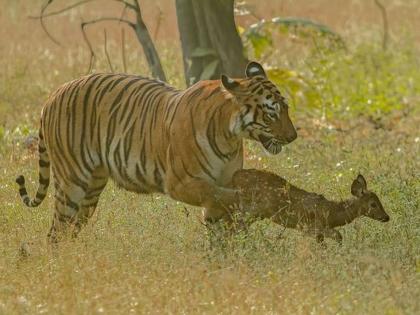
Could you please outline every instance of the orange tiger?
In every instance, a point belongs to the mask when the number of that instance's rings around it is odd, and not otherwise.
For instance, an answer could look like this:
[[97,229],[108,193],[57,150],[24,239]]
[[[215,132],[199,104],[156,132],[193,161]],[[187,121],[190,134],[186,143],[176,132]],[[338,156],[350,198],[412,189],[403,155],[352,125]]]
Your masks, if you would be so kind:
[[51,240],[56,240],[58,233],[73,225],[73,235],[77,234],[95,210],[101,193],[110,177],[120,186],[130,191],[141,193],[161,192],[185,203],[206,208],[204,215],[206,220],[216,220],[223,216],[226,208],[235,203],[236,191],[228,187],[234,173],[243,167],[243,137],[259,141],[271,154],[278,154],[283,146],[296,139],[297,134],[288,114],[288,105],[274,84],[268,80],[262,65],[251,61],[246,69],[246,79],[232,79],[222,74],[221,80],[201,81],[185,90],[178,90],[160,81],[124,74],[94,74],[66,83],[51,95],[42,110],[39,133],[39,186],[34,200],[28,196],[23,175],[16,179],[23,202],[30,207],[37,207],[45,198],[50,180],[50,167],[54,175],[55,197],[55,210],[49,236]]

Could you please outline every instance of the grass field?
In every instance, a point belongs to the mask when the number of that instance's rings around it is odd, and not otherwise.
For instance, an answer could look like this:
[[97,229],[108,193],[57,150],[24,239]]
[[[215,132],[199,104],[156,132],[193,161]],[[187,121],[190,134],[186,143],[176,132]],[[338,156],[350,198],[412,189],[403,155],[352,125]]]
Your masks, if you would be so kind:
[[[377,193],[392,220],[386,224],[363,218],[340,229],[345,239],[341,247],[328,240],[326,249],[293,230],[285,230],[267,221],[257,222],[247,235],[237,234],[224,249],[209,250],[205,227],[200,222],[200,209],[179,203],[161,195],[139,196],[122,190],[110,183],[103,194],[97,212],[77,240],[65,240],[54,253],[46,243],[46,234],[50,225],[53,202],[51,193],[39,208],[27,210],[19,199],[14,179],[20,172],[27,176],[31,194],[37,181],[37,155],[32,136],[36,134],[42,104],[48,94],[61,83],[82,75],[87,69],[88,55],[72,22],[80,16],[69,16],[53,31],[67,39],[64,48],[55,47],[45,36],[37,23],[25,17],[37,12],[42,1],[0,1],[0,38],[0,304],[0,314],[126,314],[130,313],[177,314],[420,314],[420,308],[420,59],[416,29],[405,28],[418,22],[415,13],[420,11],[417,1],[384,0],[391,15],[391,41],[387,51],[382,51],[380,17],[370,1],[341,1],[348,13],[345,24],[336,16],[347,16],[328,1],[317,0],[303,11],[303,1],[268,1],[267,8],[257,10],[262,16],[303,14],[330,24],[345,35],[348,51],[313,50],[287,41],[274,47],[263,62],[298,72],[306,80],[296,95],[289,95],[292,116],[300,136],[278,156],[267,156],[257,143],[246,143],[246,166],[271,170],[283,176],[296,185],[336,200],[350,198],[350,184],[359,171],[367,178],[369,188]],[[164,6],[169,1],[161,1],[165,19],[157,36],[161,57],[171,83],[179,87],[183,84],[180,48],[165,31],[174,29],[173,8]],[[127,39],[128,72],[147,74],[144,59],[136,43]],[[110,30],[110,54],[121,72],[118,30],[114,33]],[[156,6],[150,1],[145,1],[145,9],[153,18]],[[105,59],[98,58],[97,71],[109,71]],[[32,255],[24,260],[18,253],[23,243]],[[100,45],[103,32],[100,27],[92,36]],[[283,54],[285,47],[301,53]],[[369,28],[367,22],[375,20],[377,24]],[[301,95],[308,95],[306,102],[302,101]]]

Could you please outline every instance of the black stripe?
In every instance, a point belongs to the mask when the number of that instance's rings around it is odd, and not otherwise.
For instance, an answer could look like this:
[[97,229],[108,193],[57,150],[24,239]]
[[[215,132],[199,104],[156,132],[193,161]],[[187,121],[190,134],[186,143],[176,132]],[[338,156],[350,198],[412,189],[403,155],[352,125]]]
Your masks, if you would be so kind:
[[255,92],[261,88],[262,89],[260,85],[258,83],[253,89],[252,87],[251,93],[254,94],[255,94]]
[[[82,123],[80,137],[80,143],[81,149],[80,156],[82,161],[81,161],[83,165],[80,167],[85,167],[89,172],[90,174],[93,170],[92,168],[89,164],[86,158],[85,152],[85,148],[87,139],[85,139],[86,126],[87,112],[88,104],[92,89],[95,83],[98,79],[98,77],[95,77],[92,82],[89,82],[90,84],[84,96],[82,113],[83,113],[82,119]],[[75,159],[76,164],[78,164],[77,159]]]
[[93,142],[94,136],[95,133],[93,132],[95,125],[97,114],[97,108],[98,108],[100,104],[97,101],[98,98],[100,94],[99,92],[101,91],[102,85],[107,79],[113,76],[112,74],[110,75],[104,75],[97,85],[97,90],[96,88],[94,98],[92,102],[93,106],[92,105],[92,110],[90,122],[91,133],[90,138],[91,138],[91,142]]
[[[209,144],[213,151],[219,159],[224,160],[229,160],[229,156],[228,156],[222,152],[218,145],[216,140],[217,134],[216,125],[217,127],[217,119],[216,121],[215,116],[218,112],[220,115],[220,110],[215,110],[211,116],[209,120],[207,129],[206,134]],[[222,108],[220,106],[218,109]]]
[[221,90],[220,86],[216,86],[218,87],[214,88],[214,90],[201,100],[207,100],[213,96],[219,93]]
[[115,80],[109,88],[108,91],[110,91],[121,82],[127,78],[129,77],[125,75],[120,77],[119,79],[117,74],[116,76],[115,74],[116,79],[117,77],[118,79]]
[[36,195],[36,199],[43,200],[45,198],[46,194],[38,193]]
[[136,164],[136,178],[139,183],[140,181],[140,185],[141,185],[145,188],[147,188],[147,185],[144,179],[144,175],[142,173],[138,164]]
[[39,177],[39,183],[44,186],[48,186],[50,182],[50,179],[48,178],[43,178],[40,174]]
[[55,197],[57,201],[59,201],[63,206],[68,207],[69,207],[75,210],[79,210],[79,206],[74,202],[70,200],[66,195],[64,201],[60,196],[56,195]]
[[26,188],[20,188],[19,191],[20,196],[24,196],[27,195],[27,191]]
[[199,163],[201,168],[209,177],[215,181],[216,181],[216,179],[211,172],[200,160],[196,155],[196,158],[198,162]]
[[155,183],[157,186],[160,192],[163,192],[162,185],[163,181],[162,179],[162,175],[161,175],[159,170],[158,167],[155,167],[154,174],[154,179]]
[[146,154],[145,143],[145,139],[143,139],[140,155],[140,158],[141,166],[144,172],[145,170],[146,172]]
[[98,200],[95,201],[87,204],[83,204],[83,207],[86,208],[96,208],[97,204],[98,204]]
[[128,163],[129,155],[130,154],[133,142],[133,137],[135,128],[133,127],[134,123],[127,132],[124,139],[124,160],[126,165]]
[[189,112],[190,114],[190,119],[193,136],[193,139],[196,146],[201,155],[204,159],[207,165],[211,167],[212,166],[210,162],[207,157],[207,155],[202,149],[202,148],[198,142],[196,137],[197,135],[197,133],[194,122],[193,109],[192,107]]
[[49,161],[45,161],[40,159],[39,162],[39,167],[50,167],[50,163]]
[[[74,144],[75,139],[76,125],[76,118],[77,102],[79,94],[81,88],[80,84],[77,84],[72,91],[71,91],[67,101],[68,106],[67,107],[67,111],[70,107],[70,103],[71,105],[71,110],[72,110],[71,114],[67,113],[67,120],[68,118],[67,125],[67,135],[68,141],[67,139],[68,148],[74,148],[75,146],[75,142]],[[70,143],[70,135],[71,137],[71,146]]]
[[[68,223],[73,220],[73,217],[72,216],[68,216],[64,214],[58,213],[60,212],[55,212],[55,215],[54,215],[57,220],[61,223]],[[59,200],[60,202],[61,204],[61,200]],[[62,204],[64,205],[63,202]]]

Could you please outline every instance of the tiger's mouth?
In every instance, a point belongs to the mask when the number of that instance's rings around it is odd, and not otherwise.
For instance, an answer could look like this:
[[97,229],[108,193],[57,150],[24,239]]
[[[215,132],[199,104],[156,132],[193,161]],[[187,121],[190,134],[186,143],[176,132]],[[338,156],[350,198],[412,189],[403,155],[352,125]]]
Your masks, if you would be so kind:
[[271,154],[275,155],[281,152],[282,150],[282,142],[281,142],[273,137],[268,137],[263,135],[259,135],[259,139],[264,148]]

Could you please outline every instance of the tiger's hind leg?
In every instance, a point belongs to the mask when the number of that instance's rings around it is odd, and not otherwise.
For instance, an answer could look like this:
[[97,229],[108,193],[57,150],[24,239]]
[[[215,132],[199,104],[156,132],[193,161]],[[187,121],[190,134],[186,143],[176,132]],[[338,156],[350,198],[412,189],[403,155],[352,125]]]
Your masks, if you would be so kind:
[[77,218],[73,232],[73,237],[77,237],[78,233],[81,231],[82,227],[86,225],[88,221],[93,215],[96,209],[99,199],[100,195],[104,189],[107,183],[108,179],[107,177],[96,177],[94,176],[87,190],[85,196],[81,202],[81,207],[78,213]]
[[68,180],[65,181],[56,175],[55,182],[55,192],[54,213],[51,227],[48,236],[50,242],[55,243],[62,237],[68,233],[70,229],[77,221],[78,214],[80,210],[82,201],[86,195],[85,189],[74,183]]

